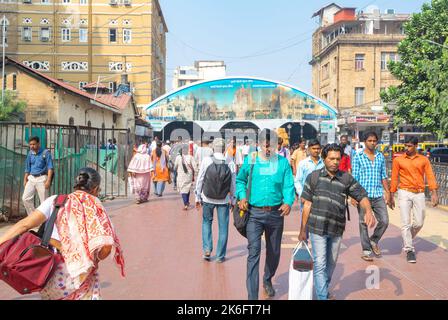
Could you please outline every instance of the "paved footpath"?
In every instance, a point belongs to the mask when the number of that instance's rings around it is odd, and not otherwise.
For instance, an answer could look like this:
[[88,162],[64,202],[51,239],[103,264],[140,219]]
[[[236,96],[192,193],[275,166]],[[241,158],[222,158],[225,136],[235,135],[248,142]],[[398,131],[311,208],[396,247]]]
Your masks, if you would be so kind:
[[[202,260],[201,239],[201,214],[194,209],[187,212],[182,211],[182,201],[177,193],[169,192],[162,198],[152,198],[149,203],[138,206],[129,201],[121,200],[105,203],[121,241],[125,255],[127,276],[123,280],[110,258],[100,265],[101,286],[104,299],[205,300],[243,300],[247,298],[245,285],[247,244],[231,225],[228,246],[228,260],[222,264]],[[416,299],[420,300],[441,299],[448,299],[448,272],[446,268],[448,264],[448,212],[440,209],[428,209],[427,218],[421,237],[416,240],[418,264],[412,265],[407,263],[401,249],[402,242],[399,226],[399,210],[390,212],[391,224],[380,245],[384,253],[384,257],[369,264],[359,258],[361,253],[357,215],[352,207],[352,221],[348,222],[340,256],[332,283],[332,291],[338,300]],[[277,274],[273,281],[274,287],[277,291],[276,299],[284,300],[288,298],[288,272],[291,252],[296,243],[299,223],[296,205],[291,216],[286,218],[281,261]],[[5,284],[0,281],[0,299],[39,299],[39,295],[20,296]],[[373,272],[379,272],[379,288],[367,290],[366,285]],[[216,220],[214,226],[215,246],[217,235]],[[264,265],[264,250],[262,256],[261,271]]]

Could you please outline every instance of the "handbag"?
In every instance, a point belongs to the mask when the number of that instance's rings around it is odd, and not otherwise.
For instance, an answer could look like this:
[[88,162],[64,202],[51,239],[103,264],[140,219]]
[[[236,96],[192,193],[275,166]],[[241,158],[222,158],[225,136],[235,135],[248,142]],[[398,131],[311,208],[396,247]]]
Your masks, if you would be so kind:
[[[247,238],[247,236],[246,227],[248,222],[249,216],[249,211],[244,211],[239,208],[238,204],[234,206],[233,211],[233,215],[234,225],[237,230],[243,237]],[[248,180],[248,187],[247,191],[248,197],[248,202],[249,202],[251,194],[252,182],[252,178],[254,166],[252,163]]]
[[299,242],[292,254],[289,271],[289,279],[288,300],[313,300],[313,274],[312,257],[307,244],[303,242]]
[[28,231],[21,235],[7,241],[0,246],[0,280],[3,280],[20,294],[29,294],[41,291],[53,274],[58,264],[63,261],[61,254],[56,251],[49,243],[58,211],[64,204],[68,195],[60,195],[56,197],[52,214],[46,225],[43,237],[41,239],[35,231]]

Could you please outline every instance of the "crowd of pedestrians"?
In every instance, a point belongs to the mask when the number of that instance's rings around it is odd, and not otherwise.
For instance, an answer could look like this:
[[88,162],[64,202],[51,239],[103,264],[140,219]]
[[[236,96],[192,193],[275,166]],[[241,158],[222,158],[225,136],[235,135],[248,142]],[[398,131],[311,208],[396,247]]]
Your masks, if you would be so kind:
[[359,212],[360,258],[370,263],[381,256],[380,243],[389,225],[388,205],[393,210],[395,206],[394,196],[398,189],[402,224],[403,250],[409,263],[416,263],[415,251],[412,242],[423,226],[425,201],[425,178],[432,193],[432,203],[435,207],[438,203],[436,180],[428,159],[417,152],[418,139],[410,138],[406,141],[407,152],[393,161],[392,177],[388,176],[385,157],[376,149],[380,139],[374,131],[364,135],[363,148],[355,150],[351,147],[347,136],[340,136],[340,144],[323,145],[316,139],[306,140],[302,138],[292,149],[274,131],[264,130],[259,135],[258,144],[247,139],[239,144],[235,139],[228,141],[219,138],[197,144],[192,142],[173,146],[171,154],[163,152],[162,141],[157,141],[151,155],[153,178],[157,183],[156,193],[161,196],[164,186],[159,183],[168,181],[169,173],[164,171],[165,165],[169,160],[175,164],[169,167],[174,173],[174,183],[183,200],[184,210],[190,210],[190,191],[194,190],[197,210],[202,210],[202,241],[203,259],[210,261],[213,253],[212,226],[215,210],[217,214],[219,235],[216,250],[216,262],[225,263],[229,230],[230,213],[236,207],[249,215],[246,233],[248,245],[246,284],[249,300],[258,300],[260,255],[262,248],[262,235],[265,239],[266,257],[261,284],[267,297],[275,296],[272,280],[279,266],[284,220],[291,212],[294,202],[298,199],[300,216],[299,241],[305,241],[310,245],[314,262],[314,284],[316,296],[319,300],[333,299],[329,287],[338,258],[347,218],[349,201]]
[[[219,233],[216,248],[216,263],[224,263],[226,258],[230,219],[230,212],[237,209],[248,214],[246,232],[248,253],[246,269],[246,283],[248,299],[257,301],[260,287],[259,270],[263,235],[266,248],[262,285],[266,295],[271,298],[276,294],[272,282],[280,262],[281,246],[285,217],[290,215],[294,203],[298,200],[300,217],[299,240],[310,244],[314,263],[314,285],[316,297],[320,300],[333,299],[329,289],[338,258],[347,219],[350,220],[348,202],[358,209],[361,258],[369,263],[381,257],[380,243],[389,225],[388,207],[395,209],[395,195],[397,191],[401,215],[403,247],[408,263],[417,263],[413,240],[423,227],[425,216],[425,187],[427,182],[432,193],[432,206],[438,206],[437,184],[429,160],[417,152],[418,139],[410,137],[406,142],[406,153],[394,159],[390,186],[385,156],[377,150],[378,136],[374,131],[364,135],[364,149],[355,152],[350,146],[347,136],[342,136],[339,143],[322,146],[317,139],[301,139],[291,150],[273,130],[262,130],[257,143],[248,139],[239,144],[235,139],[228,141],[218,138],[200,143],[163,142],[156,137],[151,143],[147,141],[136,147],[128,168],[130,188],[138,204],[148,202],[152,183],[156,197],[162,197],[167,183],[174,183],[174,189],[181,195],[184,212],[193,209],[190,200],[193,191],[196,210],[202,210],[202,258],[211,262],[214,249],[212,231],[215,210],[217,215]],[[107,256],[114,246],[116,262],[123,268],[124,263],[118,239],[101,203],[97,198],[100,182],[99,174],[92,169],[82,169],[76,180],[74,192],[68,196],[68,203],[59,213],[56,223],[58,234],[54,234],[55,246],[67,259],[61,270],[63,285],[69,289],[61,293],[56,288],[61,285],[54,279],[42,295],[47,298],[99,298],[97,264]],[[43,224],[51,215],[54,197],[47,198],[53,175],[52,153],[40,147],[39,138],[30,138],[30,151],[26,159],[23,200],[28,216],[0,238],[0,244],[25,231]],[[101,230],[91,230],[93,236],[99,236],[98,244],[92,247],[85,238],[70,233],[73,223],[101,223]],[[84,269],[74,271],[75,256],[84,257],[81,263]],[[82,214],[86,209],[94,213],[90,221],[83,220]],[[34,209],[34,197],[37,191],[42,205]],[[374,230],[369,236],[369,228]]]

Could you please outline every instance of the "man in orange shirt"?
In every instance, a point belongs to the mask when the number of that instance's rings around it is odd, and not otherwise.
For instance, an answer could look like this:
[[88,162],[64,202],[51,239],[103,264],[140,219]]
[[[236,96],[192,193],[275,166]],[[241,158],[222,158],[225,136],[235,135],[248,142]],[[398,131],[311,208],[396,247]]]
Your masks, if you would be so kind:
[[[395,206],[394,194],[398,191],[398,199],[401,213],[402,233],[404,244],[404,250],[407,255],[407,261],[410,263],[416,263],[415,249],[413,245],[413,241],[423,226],[425,215],[425,177],[432,195],[431,201],[433,208],[437,206],[439,202],[437,191],[438,188],[434,173],[428,158],[417,153],[418,138],[414,137],[409,137],[405,144],[407,149],[406,153],[401,156],[394,159],[393,163],[391,183],[391,194],[389,206],[393,210]],[[411,210],[414,221],[412,223]],[[397,183],[400,179],[400,184]]]

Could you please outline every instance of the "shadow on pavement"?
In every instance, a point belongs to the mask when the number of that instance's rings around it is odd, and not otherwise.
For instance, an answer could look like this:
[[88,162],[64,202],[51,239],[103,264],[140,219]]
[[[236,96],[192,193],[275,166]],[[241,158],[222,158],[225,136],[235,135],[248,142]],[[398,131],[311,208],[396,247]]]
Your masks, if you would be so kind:
[[[369,290],[367,287],[368,283],[368,279],[371,275],[365,271],[359,270],[349,275],[334,284],[338,285],[338,289],[334,291],[334,293],[338,300],[343,300],[347,299],[350,294],[361,291]],[[401,296],[403,292],[401,281],[398,277],[394,276],[389,269],[380,268],[380,286],[385,281],[390,281],[395,287],[394,293],[396,297]],[[378,290],[376,289],[369,289],[372,290]]]

